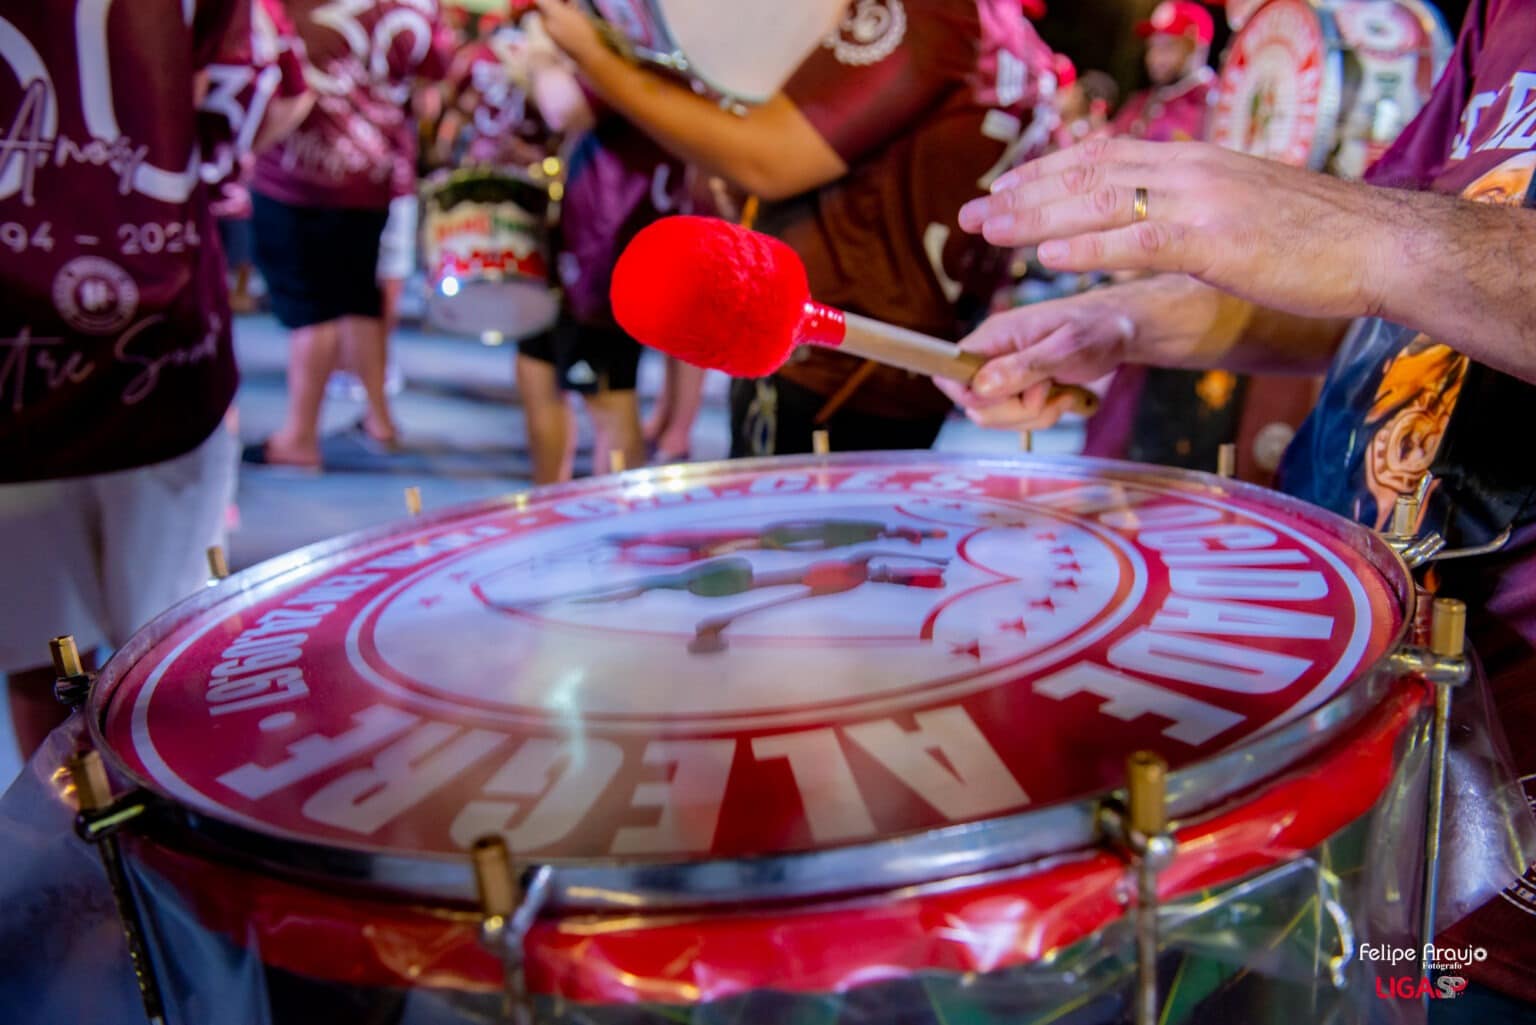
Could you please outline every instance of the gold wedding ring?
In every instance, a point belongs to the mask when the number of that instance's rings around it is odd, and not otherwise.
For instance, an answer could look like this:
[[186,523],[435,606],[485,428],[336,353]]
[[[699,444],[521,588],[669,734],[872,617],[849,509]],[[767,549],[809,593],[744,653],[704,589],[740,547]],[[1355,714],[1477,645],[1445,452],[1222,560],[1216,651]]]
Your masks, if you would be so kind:
[[1132,223],[1139,223],[1148,219],[1148,204],[1149,194],[1147,189],[1139,187],[1134,190],[1132,217]]

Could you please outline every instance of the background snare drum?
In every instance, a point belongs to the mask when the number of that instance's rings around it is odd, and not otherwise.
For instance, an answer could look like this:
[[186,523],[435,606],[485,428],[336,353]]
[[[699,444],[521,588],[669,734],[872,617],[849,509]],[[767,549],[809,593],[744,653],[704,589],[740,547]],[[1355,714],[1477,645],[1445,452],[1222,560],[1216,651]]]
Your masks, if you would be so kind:
[[503,169],[474,168],[435,176],[424,185],[422,238],[429,288],[426,317],[433,326],[451,333],[482,337],[489,335],[511,339],[527,337],[552,326],[558,314],[559,298],[550,281],[550,226],[559,209],[549,190],[559,183],[545,183],[526,174]]

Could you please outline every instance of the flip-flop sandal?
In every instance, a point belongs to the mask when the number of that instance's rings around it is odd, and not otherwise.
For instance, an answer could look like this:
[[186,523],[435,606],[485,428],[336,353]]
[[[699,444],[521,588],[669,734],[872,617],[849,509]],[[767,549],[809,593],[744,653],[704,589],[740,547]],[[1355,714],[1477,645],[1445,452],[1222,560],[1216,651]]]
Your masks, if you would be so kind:
[[241,460],[244,464],[264,467],[277,471],[283,471],[309,475],[318,475],[323,471],[322,463],[306,464],[272,461],[267,452],[268,441],[264,440],[244,445],[241,452]]
[[378,455],[388,455],[397,454],[403,450],[398,434],[393,440],[386,441],[377,437],[368,430],[366,416],[354,422],[349,430],[358,437],[367,449],[371,452]]

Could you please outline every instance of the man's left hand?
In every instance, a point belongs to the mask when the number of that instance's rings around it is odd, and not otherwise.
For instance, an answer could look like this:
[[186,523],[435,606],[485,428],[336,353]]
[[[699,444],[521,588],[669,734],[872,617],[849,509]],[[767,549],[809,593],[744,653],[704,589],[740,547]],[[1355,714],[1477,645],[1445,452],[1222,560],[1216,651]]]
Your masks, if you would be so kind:
[[[1038,245],[1040,262],[1060,271],[1153,271],[1186,273],[1240,297],[1275,308],[1313,317],[1350,317],[1376,313],[1383,305],[1382,269],[1402,257],[1403,195],[1301,170],[1201,143],[1156,143],[1123,139],[1095,139],[1015,169],[999,178],[990,195],[971,202],[961,212],[961,227],[1003,247]],[[1145,190],[1145,219],[1136,219],[1137,189]]]

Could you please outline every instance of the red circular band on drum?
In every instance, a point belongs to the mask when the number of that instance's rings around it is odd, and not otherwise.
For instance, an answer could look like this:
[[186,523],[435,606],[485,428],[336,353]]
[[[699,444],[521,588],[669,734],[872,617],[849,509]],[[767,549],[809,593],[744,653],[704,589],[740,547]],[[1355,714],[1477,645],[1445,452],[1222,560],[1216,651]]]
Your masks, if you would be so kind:
[[457,857],[481,834],[501,831],[521,859],[545,862],[679,862],[776,855],[872,842],[991,819],[1101,792],[1120,783],[1126,752],[1152,748],[1177,767],[1213,754],[1328,702],[1388,651],[1402,625],[1396,586],[1328,520],[1256,489],[1065,462],[979,464],[922,458],[683,471],[627,477],[448,515],[295,567],[253,587],[228,584],[224,595],[117,662],[99,699],[103,737],[124,768],[152,789],[203,814],[272,836],[356,851],[419,857]]

